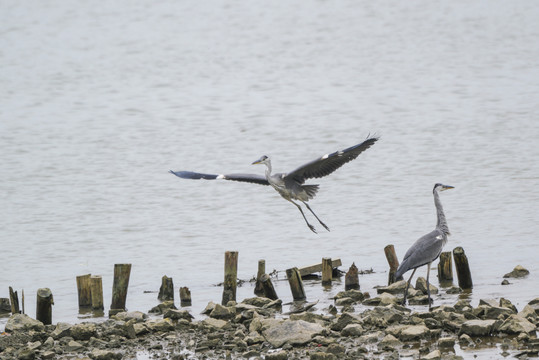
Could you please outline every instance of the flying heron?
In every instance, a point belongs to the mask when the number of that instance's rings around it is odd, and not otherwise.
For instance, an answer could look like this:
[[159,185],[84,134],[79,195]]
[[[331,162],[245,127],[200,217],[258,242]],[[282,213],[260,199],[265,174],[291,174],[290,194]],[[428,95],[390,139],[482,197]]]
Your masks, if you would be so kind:
[[437,213],[437,224],[435,230],[421,237],[409,248],[404,257],[395,274],[395,278],[399,278],[410,269],[414,269],[407,283],[402,304],[405,305],[409,286],[413,276],[417,268],[427,264],[428,268],[426,281],[427,285],[429,312],[431,308],[431,302],[429,278],[431,263],[438,258],[443,248],[447,241],[447,236],[450,234],[442,205],[439,198],[439,191],[443,191],[454,188],[453,186],[445,185],[438,183],[434,185],[433,191],[434,201]]
[[270,185],[285,199],[289,201],[298,208],[310,230],[316,233],[315,227],[309,223],[300,205],[295,200],[303,203],[325,229],[329,231],[329,227],[322,222],[307,203],[310,199],[314,198],[319,189],[319,185],[304,185],[306,180],[312,178],[320,178],[329,175],[346,163],[358,157],[358,155],[373,145],[379,138],[378,137],[369,137],[361,143],[340,151],[335,152],[330,154],[326,154],[319,158],[303,165],[289,173],[281,173],[271,174],[272,170],[270,158],[266,154],[251,164],[262,164],[266,165],[265,176],[254,174],[206,174],[187,171],[180,171],[176,172],[171,170],[169,172],[181,178],[188,179],[202,179],[209,180],[220,179],[254,183],[262,185]]

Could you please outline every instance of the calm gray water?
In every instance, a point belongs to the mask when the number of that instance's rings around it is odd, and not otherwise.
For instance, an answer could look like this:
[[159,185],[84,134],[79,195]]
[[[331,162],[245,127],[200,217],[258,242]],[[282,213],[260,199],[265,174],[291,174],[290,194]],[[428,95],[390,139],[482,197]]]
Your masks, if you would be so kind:
[[[452,234],[445,250],[463,246],[470,261],[474,284],[472,302],[505,296],[519,307],[538,295],[539,171],[539,101],[539,6],[536,1],[368,2],[346,1],[204,1],[110,1],[0,1],[0,146],[1,248],[0,297],[8,297],[8,285],[25,292],[28,315],[35,316],[35,292],[40,287],[50,287],[55,297],[53,321],[77,321],[76,275],[89,273],[103,275],[105,302],[109,307],[114,263],[133,263],[127,306],[131,310],[146,311],[156,304],[156,294],[143,294],[145,290],[158,291],[162,275],[172,276],[176,285],[191,288],[196,314],[211,300],[220,301],[222,289],[211,285],[222,281],[223,253],[227,250],[239,250],[239,278],[249,279],[256,273],[257,259],[265,258],[268,270],[308,265],[324,257],[341,258],[345,269],[353,262],[361,269],[373,269],[375,274],[360,277],[363,291],[387,281],[387,266],[382,247],[394,243],[400,258],[416,238],[433,229],[436,220],[431,190],[436,181],[456,186],[441,195]],[[333,231],[311,234],[297,210],[269,188],[250,184],[180,180],[166,172],[170,169],[220,173],[265,171],[249,164],[263,154],[272,155],[274,171],[288,171],[323,154],[361,142],[369,133],[381,134],[381,140],[359,158],[318,182],[322,188],[311,206]],[[533,275],[501,287],[502,276],[521,263]],[[324,293],[319,284],[307,284],[308,299],[326,302],[341,286]],[[277,292],[285,302],[292,299],[287,283],[278,281]],[[238,290],[238,299],[251,296],[253,287],[246,285]],[[444,295],[435,302],[455,302],[456,296]]]

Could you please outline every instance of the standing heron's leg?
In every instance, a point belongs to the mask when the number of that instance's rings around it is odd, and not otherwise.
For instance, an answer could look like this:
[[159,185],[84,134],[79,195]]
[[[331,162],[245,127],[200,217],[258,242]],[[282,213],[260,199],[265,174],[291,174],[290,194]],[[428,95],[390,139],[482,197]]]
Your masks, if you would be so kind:
[[302,201],[303,203],[308,209],[315,217],[324,228],[328,231],[330,231],[329,227],[321,221],[318,217],[310,207],[307,203]]
[[427,266],[428,267],[427,274],[426,282],[427,286],[428,299],[428,303],[429,313],[431,310],[431,298],[430,291],[429,276],[430,272],[431,262],[429,262]]
[[410,283],[414,275],[417,268],[415,268],[412,273],[408,281],[406,286],[403,300],[402,305],[405,306],[406,304],[407,295]]
[[314,226],[310,224],[306,218],[302,209],[301,210],[301,206],[290,199],[284,198],[289,201],[297,207],[301,213],[307,225],[310,229],[312,231],[315,233],[317,233],[317,232]]

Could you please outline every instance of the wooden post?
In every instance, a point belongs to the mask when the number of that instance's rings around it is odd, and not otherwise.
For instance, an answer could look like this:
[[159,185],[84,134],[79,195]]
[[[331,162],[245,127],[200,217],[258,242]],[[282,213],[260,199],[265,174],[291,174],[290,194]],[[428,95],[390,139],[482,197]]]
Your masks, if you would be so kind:
[[353,263],[350,267],[348,271],[345,276],[345,290],[359,290],[360,288],[359,282],[358,269],[355,265],[355,263]]
[[190,290],[186,287],[181,287],[179,291],[180,299],[180,305],[181,307],[190,306],[192,305],[191,294]]
[[458,278],[459,287],[463,289],[472,289],[473,285],[468,260],[462,247],[458,247],[453,250],[453,255],[455,262],[455,266]]
[[389,285],[397,281],[403,280],[402,279],[402,275],[399,279],[395,279],[395,272],[397,271],[399,264],[398,258],[395,251],[394,246],[395,245],[387,245],[384,249],[385,254],[387,260],[390,267],[388,278],[388,285]]
[[323,258],[322,261],[322,285],[326,286],[331,285],[332,281],[332,275],[333,271],[331,258]]
[[[322,270],[322,263],[317,263],[319,264],[314,264],[309,266],[303,267],[298,269],[300,274],[302,277],[317,272],[321,272]],[[337,259],[332,260],[332,267],[334,268],[338,267],[342,265],[341,259],[337,257]]]
[[272,283],[271,278],[268,274],[263,274],[260,279],[260,281],[262,285],[263,292],[262,296],[263,296],[272,300],[277,300],[278,298],[276,292]]
[[287,276],[293,297],[294,301],[301,301],[306,300],[306,297],[301,277],[298,268],[294,267],[295,268],[287,269],[286,272]]
[[224,275],[223,292],[222,301],[222,305],[226,305],[230,301],[236,301],[237,274],[238,255],[238,251],[226,251],[225,254]]
[[17,291],[13,291],[13,289],[10,285],[9,289],[10,299],[11,308],[11,312],[14,316],[14,314],[18,314],[20,313],[19,302]]
[[131,264],[114,264],[114,275],[112,295],[112,301],[109,313],[111,315],[127,310],[125,306],[130,274],[131,268]]
[[100,276],[95,275],[90,277],[91,297],[91,301],[92,309],[95,310],[102,310],[104,309],[103,302],[103,296],[102,277]]
[[265,274],[265,260],[259,260],[258,263],[258,270],[257,274],[255,287],[254,292],[254,294],[258,296],[262,296],[264,295],[264,291],[263,286],[261,281],[261,277]]
[[77,275],[76,279],[78,294],[78,300],[79,308],[86,308],[92,305],[91,287],[90,280],[91,274],[84,275],[78,276]]
[[172,300],[173,302],[174,298],[174,290],[173,279],[168,277],[165,274],[162,278],[162,283],[159,292],[158,296],[158,300],[165,301]]
[[40,321],[45,325],[49,325],[52,324],[52,305],[54,304],[52,292],[49,288],[41,288],[37,291],[36,314],[36,319]]
[[439,282],[446,282],[451,281],[453,280],[452,267],[452,263],[451,252],[442,252],[440,255],[440,259],[438,265],[438,274]]

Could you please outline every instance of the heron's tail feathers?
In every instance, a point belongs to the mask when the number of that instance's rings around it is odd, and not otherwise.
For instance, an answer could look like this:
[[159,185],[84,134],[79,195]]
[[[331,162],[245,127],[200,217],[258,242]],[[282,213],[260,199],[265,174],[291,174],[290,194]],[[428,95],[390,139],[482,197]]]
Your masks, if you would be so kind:
[[310,199],[314,198],[319,189],[319,185],[302,185],[303,190],[307,193],[308,199]]

